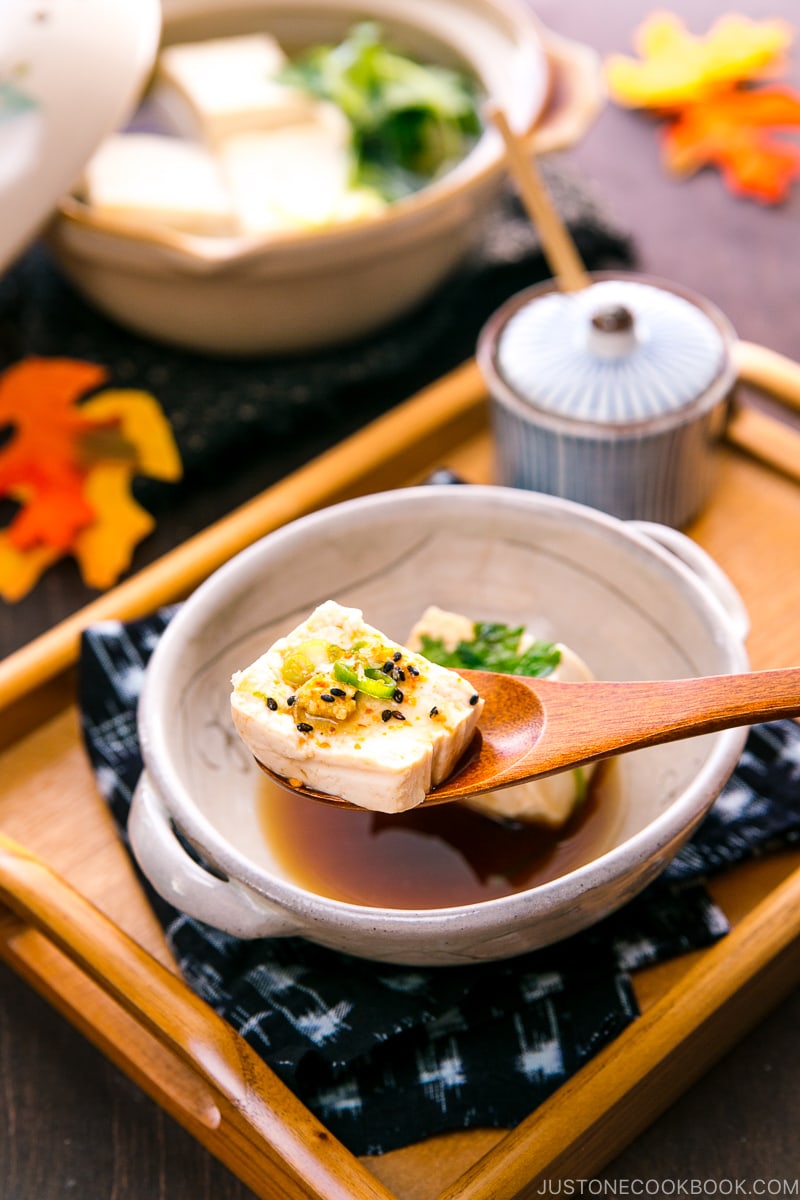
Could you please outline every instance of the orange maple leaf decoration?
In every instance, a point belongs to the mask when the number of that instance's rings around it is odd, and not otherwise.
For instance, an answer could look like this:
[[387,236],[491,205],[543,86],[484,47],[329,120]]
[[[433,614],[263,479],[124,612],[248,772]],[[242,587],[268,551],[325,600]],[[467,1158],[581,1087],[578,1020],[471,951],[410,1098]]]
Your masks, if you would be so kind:
[[13,546],[22,551],[41,543],[64,550],[69,546],[78,530],[94,520],[94,512],[82,494],[82,473],[77,460],[77,439],[89,426],[85,417],[74,407],[76,398],[106,380],[106,371],[94,364],[64,360],[29,360],[11,366],[0,378],[0,426],[14,426],[15,434],[8,446],[0,453],[0,494],[22,500],[23,506],[9,527],[8,536]]
[[688,175],[707,165],[719,166],[730,189],[739,194],[756,198],[765,203],[778,203],[786,198],[792,181],[800,175],[800,146],[782,142],[770,136],[768,130],[800,125],[800,94],[787,89],[766,89],[732,92],[685,109],[666,131],[664,139],[665,162],[676,174]]
[[99,365],[68,359],[29,358],[8,368],[0,377],[0,428],[12,428],[11,438],[0,451],[0,496],[14,500],[20,506],[0,536],[0,597],[12,602],[27,594],[50,564],[67,554],[74,555],[87,585],[100,589],[111,586],[130,563],[134,547],[154,526],[153,518],[130,496],[131,479],[139,473],[174,482],[182,475],[181,461],[167,422],[155,398],[145,392],[105,390],[79,405],[81,398],[104,382],[108,374]]
[[800,148],[771,136],[776,129],[800,128],[800,92],[788,87],[752,87],[752,81],[776,72],[792,40],[792,30],[782,21],[756,21],[733,13],[719,19],[704,37],[693,37],[675,15],[657,11],[646,20],[634,36],[640,60],[618,55],[608,59],[606,69],[610,94],[620,105],[648,109],[669,120],[664,137],[664,162],[675,174],[688,175],[706,166],[718,166],[728,187],[735,193],[772,205],[785,199],[794,180],[800,173]]

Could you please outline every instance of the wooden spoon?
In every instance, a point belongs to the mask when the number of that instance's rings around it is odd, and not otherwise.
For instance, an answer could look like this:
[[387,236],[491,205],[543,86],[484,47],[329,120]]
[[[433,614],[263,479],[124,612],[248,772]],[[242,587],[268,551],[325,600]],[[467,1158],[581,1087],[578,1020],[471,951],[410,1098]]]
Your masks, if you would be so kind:
[[[472,684],[485,701],[478,732],[466,756],[451,776],[426,796],[423,805],[445,803],[519,784],[619,753],[728,728],[800,715],[800,667],[748,673],[661,681],[611,682],[565,682],[468,670],[457,672]],[[311,798],[356,807],[342,800],[303,786],[294,787],[259,761],[259,767],[285,787]]]

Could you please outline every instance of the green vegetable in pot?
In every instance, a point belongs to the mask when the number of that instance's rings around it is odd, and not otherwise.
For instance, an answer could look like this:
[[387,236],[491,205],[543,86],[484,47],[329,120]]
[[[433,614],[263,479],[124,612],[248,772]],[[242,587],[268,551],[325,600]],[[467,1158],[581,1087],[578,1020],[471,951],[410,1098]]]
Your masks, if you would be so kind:
[[443,640],[423,634],[421,638],[421,653],[432,662],[454,669],[475,669],[535,677],[546,676],[553,672],[561,660],[561,651],[552,643],[537,640],[521,651],[519,647],[524,631],[522,626],[514,628],[501,623],[477,622],[474,626],[474,638],[470,641],[461,641],[451,650],[447,649]]
[[308,50],[282,72],[281,80],[305,88],[317,97],[336,103],[349,119],[353,130],[357,184],[375,188],[389,201],[421,188],[467,155],[481,131],[476,84],[464,73],[441,66],[418,63],[388,46],[376,24],[365,22],[356,25],[337,46],[319,45]]

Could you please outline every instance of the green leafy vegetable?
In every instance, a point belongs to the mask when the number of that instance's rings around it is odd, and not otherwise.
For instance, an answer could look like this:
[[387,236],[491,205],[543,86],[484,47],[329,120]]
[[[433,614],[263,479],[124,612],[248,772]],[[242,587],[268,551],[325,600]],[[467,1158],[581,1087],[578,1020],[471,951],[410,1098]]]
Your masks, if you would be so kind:
[[515,628],[499,623],[478,622],[473,626],[473,640],[459,642],[453,650],[447,650],[442,638],[432,638],[423,634],[421,640],[421,653],[431,661],[450,668],[477,669],[535,677],[549,675],[560,663],[561,651],[552,643],[537,640],[521,653],[518,647],[525,628],[521,626]]
[[353,131],[357,184],[374,188],[390,201],[422,187],[465,156],[482,130],[477,109],[477,87],[466,74],[445,67],[419,63],[396,51],[384,41],[379,26],[369,21],[355,25],[340,45],[320,45],[309,49],[283,71],[280,78],[338,105],[350,121]]

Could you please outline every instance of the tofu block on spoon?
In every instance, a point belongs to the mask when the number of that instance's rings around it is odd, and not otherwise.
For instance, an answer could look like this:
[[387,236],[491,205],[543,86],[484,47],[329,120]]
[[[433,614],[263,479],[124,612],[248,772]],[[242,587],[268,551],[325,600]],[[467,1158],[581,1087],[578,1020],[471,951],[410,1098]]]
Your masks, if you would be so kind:
[[419,805],[431,789],[450,775],[473,737],[484,703],[465,678],[410,651],[365,622],[361,611],[328,600],[249,666],[233,675],[231,704],[234,727],[255,757],[277,774],[376,812],[398,813]]

